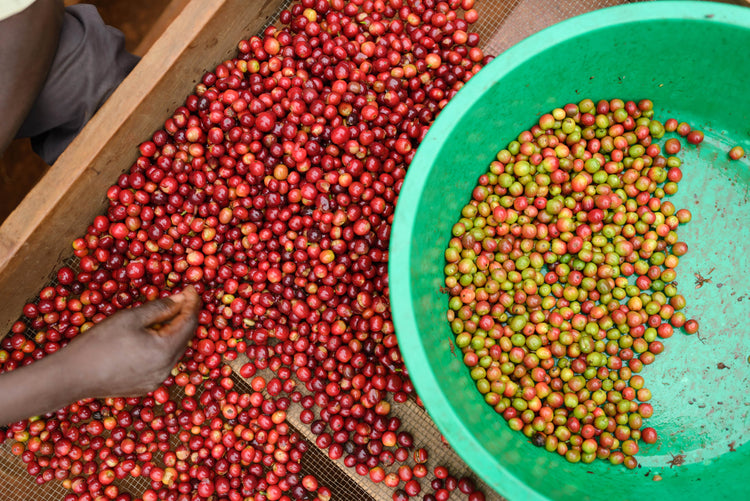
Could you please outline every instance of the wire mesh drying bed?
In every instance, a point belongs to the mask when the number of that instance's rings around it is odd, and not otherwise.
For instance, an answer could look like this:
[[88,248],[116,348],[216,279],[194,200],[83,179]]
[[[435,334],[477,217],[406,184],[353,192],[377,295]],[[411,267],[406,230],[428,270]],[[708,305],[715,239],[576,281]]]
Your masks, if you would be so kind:
[[[474,27],[481,37],[481,46],[486,54],[497,55],[531,34],[557,22],[585,12],[626,2],[614,0],[600,0],[588,2],[574,0],[554,2],[539,0],[518,0],[500,1],[478,0],[476,6],[480,16],[478,24]],[[302,471],[324,480],[333,492],[333,499],[351,500],[390,500],[392,489],[370,481],[368,477],[359,475],[351,468],[344,466],[341,460],[333,460],[314,446],[315,436],[299,418],[301,407],[293,403],[288,413],[290,423],[309,443],[309,452],[302,463]],[[423,447],[429,450],[431,459],[449,467],[454,474],[472,478],[484,491],[487,499],[503,499],[488,489],[447,445],[425,411],[412,399],[405,403],[392,405],[392,413],[402,420],[405,429],[415,436],[415,447]],[[32,476],[26,473],[25,465],[11,453],[12,440],[0,444],[0,499],[14,501],[63,499],[68,492],[58,480],[38,485]],[[130,477],[119,483],[123,490],[138,495],[148,488],[149,483],[146,479]],[[266,25],[275,23],[279,13],[291,3],[284,0],[268,18]],[[237,374],[233,378],[238,388],[248,388],[247,383]],[[245,360],[241,356],[231,364],[236,372]],[[431,471],[421,482],[426,486],[435,478]],[[458,499],[463,497],[456,492],[450,499]],[[162,110],[166,118],[173,109]],[[29,330],[26,335],[33,339],[35,333]],[[217,61],[213,61],[204,68],[212,68]],[[196,69],[195,82],[200,76]],[[66,263],[75,266],[74,260]],[[233,50],[234,44],[226,49]],[[246,33],[246,38],[254,33]],[[135,141],[143,138],[131,138]]]

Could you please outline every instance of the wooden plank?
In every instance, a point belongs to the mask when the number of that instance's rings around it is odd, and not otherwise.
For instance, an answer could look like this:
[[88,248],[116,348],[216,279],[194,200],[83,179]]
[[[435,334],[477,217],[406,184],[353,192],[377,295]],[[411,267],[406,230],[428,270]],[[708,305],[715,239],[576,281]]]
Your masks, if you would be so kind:
[[184,100],[203,73],[234,54],[238,40],[256,33],[277,11],[282,0],[191,0],[160,39],[156,41],[142,60],[91,120],[80,134],[0,228],[0,336],[5,334],[20,312],[23,304],[43,287],[60,260],[71,253],[70,245],[73,239],[83,234],[90,221],[106,207],[105,192],[121,173],[127,170],[137,157],[137,145],[151,136]]
[[37,181],[43,177],[49,167],[41,158],[33,152],[29,138],[14,139],[0,157],[0,225],[13,210],[14,210],[32,188]]
[[[469,477],[485,495],[487,501],[508,501],[495,492],[477,475],[470,468],[442,438],[440,432],[426,411],[411,398],[402,404],[389,399],[391,406],[390,416],[399,417],[403,424],[401,429],[411,433],[415,441],[414,448],[425,447],[430,454],[428,466],[439,464],[446,466],[456,478]],[[303,408],[301,404],[292,402],[287,410],[287,422],[305,438],[312,446],[309,452],[310,456],[303,459],[316,477],[323,480],[323,484],[332,489],[346,492],[346,486],[352,484],[372,499],[377,500],[391,499],[393,490],[382,483],[375,483],[367,476],[359,476],[353,467],[346,467],[343,458],[333,460],[314,445],[317,437],[311,430],[309,425],[303,423],[299,417]],[[224,361],[233,369],[234,391],[252,393],[248,380],[240,376],[240,368],[251,360],[243,352],[231,361]],[[429,490],[429,482],[436,478],[433,471],[430,467],[427,477],[419,480],[424,492]],[[276,376],[269,368],[257,372],[258,376],[264,377],[267,381]],[[297,384],[295,389],[305,395],[311,395],[302,382],[293,377]],[[465,495],[456,490],[450,496],[449,501],[465,500]],[[358,494],[354,499],[368,501],[364,495]],[[386,472],[395,471],[398,465],[391,467],[385,467]],[[318,462],[317,468],[309,466],[314,460]],[[269,398],[267,391],[263,390],[264,397]],[[344,499],[335,495],[332,499]]]
[[151,47],[169,28],[172,22],[177,18],[184,8],[189,2],[189,0],[171,0],[167,6],[140,42],[133,52],[135,55],[144,56]]
[[[324,452],[317,448],[315,442],[317,437],[311,430],[309,424],[304,424],[299,417],[303,408],[300,403],[291,403],[287,411],[287,422],[303,436],[311,445],[309,452],[310,457],[306,457],[307,468],[314,469],[310,464],[311,460],[319,462],[314,472],[315,477],[323,480],[322,484],[337,492],[345,491],[345,485],[355,485],[360,492],[354,499],[363,501],[387,499],[391,497],[392,489],[381,483],[373,483],[368,476],[359,476],[353,468],[345,466],[343,458],[333,460]],[[234,370],[235,377],[245,388],[234,388],[238,391],[244,391],[249,393],[253,391],[239,373],[241,367],[250,361],[246,354],[241,354],[234,360],[226,363]],[[256,373],[268,381],[276,375],[269,369]],[[297,381],[298,385],[296,389],[304,395],[310,395],[301,382]],[[263,389],[263,394],[268,398],[267,392]],[[344,499],[334,496],[333,499]],[[348,489],[352,494],[353,489]]]

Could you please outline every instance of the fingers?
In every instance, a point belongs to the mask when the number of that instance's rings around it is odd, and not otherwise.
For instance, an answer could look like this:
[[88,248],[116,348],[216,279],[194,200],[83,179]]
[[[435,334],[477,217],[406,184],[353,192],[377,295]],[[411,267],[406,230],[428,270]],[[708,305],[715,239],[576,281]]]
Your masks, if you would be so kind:
[[193,286],[189,285],[180,292],[172,296],[171,299],[181,305],[183,311],[196,312],[200,305],[200,298],[197,292]]
[[169,298],[164,298],[148,302],[136,309],[130,310],[137,313],[140,325],[144,327],[149,327],[154,325],[168,322],[177,316],[181,310],[181,306],[179,302]]
[[160,336],[171,337],[175,337],[174,344],[187,344],[187,341],[193,336],[197,322],[197,316],[200,306],[200,297],[192,286],[188,286],[181,292],[170,297],[179,308],[178,314],[172,318],[170,322],[157,331]]
[[181,292],[172,296],[173,300],[180,305],[180,313],[173,319],[172,324],[180,324],[194,322],[196,321],[196,317],[200,307],[200,298],[197,292],[192,286],[188,286]]

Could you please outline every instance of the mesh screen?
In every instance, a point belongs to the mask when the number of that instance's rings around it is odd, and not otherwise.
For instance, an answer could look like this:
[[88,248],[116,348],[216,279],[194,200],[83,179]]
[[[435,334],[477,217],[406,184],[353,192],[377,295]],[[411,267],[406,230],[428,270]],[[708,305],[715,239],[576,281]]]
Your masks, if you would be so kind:
[[34,478],[26,472],[26,466],[20,459],[11,453],[11,447],[12,441],[9,440],[0,445],[0,498],[4,501],[26,501],[37,500],[42,501],[63,499],[68,492],[60,482],[54,481],[41,486],[36,483]]
[[480,36],[483,49],[487,54],[498,55],[525,38],[539,31],[556,23],[583,13],[607,7],[631,2],[631,0],[565,0],[559,1],[537,0],[505,0],[484,2],[480,0],[474,5],[480,15],[478,23],[473,27]]
[[[321,480],[331,491],[333,499],[355,499],[365,501],[371,501],[384,498],[380,494],[379,489],[373,488],[378,486],[361,477],[353,478],[348,474],[348,469],[337,461],[333,461],[322,451],[315,446],[313,442],[308,442],[310,447],[304,456],[301,464],[303,473],[312,475]],[[300,433],[305,429],[305,425],[301,425]]]

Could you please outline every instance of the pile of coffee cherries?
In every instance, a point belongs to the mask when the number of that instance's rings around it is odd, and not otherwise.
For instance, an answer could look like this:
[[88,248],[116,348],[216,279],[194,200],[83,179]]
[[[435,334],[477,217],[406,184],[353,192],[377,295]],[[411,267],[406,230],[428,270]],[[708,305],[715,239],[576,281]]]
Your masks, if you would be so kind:
[[[597,457],[635,469],[640,440],[650,445],[658,439],[656,430],[643,424],[652,414],[651,394],[639,372],[664,350],[663,339],[670,338],[678,327],[690,335],[698,331],[698,323],[684,315],[685,299],[677,290],[675,269],[688,246],[677,237],[678,226],[691,220],[688,209],[678,209],[667,198],[677,192],[682,175],[680,153],[682,136],[690,146],[701,143],[704,134],[672,118],[663,124],[654,118],[652,101],[583,100],[542,115],[535,126],[521,134],[496,156],[486,173],[482,175],[452,232],[453,236],[445,253],[445,286],[450,295],[448,320],[471,376],[486,402],[506,419],[510,428],[524,433],[536,445],[563,456],[570,462],[592,463]],[[677,133],[659,145],[666,131]]]

